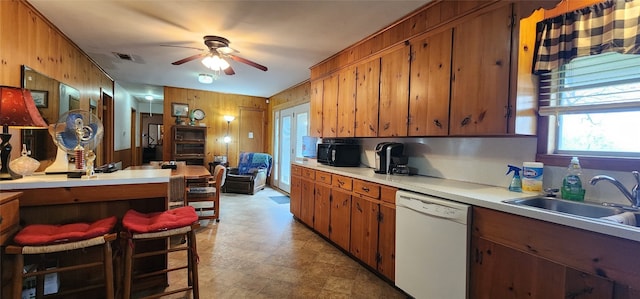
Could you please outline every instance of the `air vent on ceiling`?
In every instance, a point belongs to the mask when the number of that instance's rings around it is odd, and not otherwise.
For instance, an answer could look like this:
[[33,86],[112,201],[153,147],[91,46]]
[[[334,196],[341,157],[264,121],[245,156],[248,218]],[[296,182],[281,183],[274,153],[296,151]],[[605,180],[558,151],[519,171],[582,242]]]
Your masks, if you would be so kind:
[[119,58],[123,60],[132,61],[134,61],[134,59],[132,55],[128,54],[113,52],[114,55]]

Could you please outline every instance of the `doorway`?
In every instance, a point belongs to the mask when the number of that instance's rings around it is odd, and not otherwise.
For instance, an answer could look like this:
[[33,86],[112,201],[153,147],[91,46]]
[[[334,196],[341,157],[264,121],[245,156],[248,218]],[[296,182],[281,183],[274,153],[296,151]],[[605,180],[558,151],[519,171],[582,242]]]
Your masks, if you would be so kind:
[[104,129],[103,142],[103,146],[102,159],[100,163],[104,164],[113,162],[114,150],[114,134],[113,130],[114,108],[114,104],[113,97],[105,92],[104,90],[101,90],[101,97],[103,110],[102,113],[102,121]]
[[286,192],[290,192],[290,188],[291,180],[290,175],[291,162],[298,158],[303,158],[302,152],[303,136],[309,135],[309,103],[305,103],[300,105],[274,112],[274,150],[274,169],[272,172],[274,186]]

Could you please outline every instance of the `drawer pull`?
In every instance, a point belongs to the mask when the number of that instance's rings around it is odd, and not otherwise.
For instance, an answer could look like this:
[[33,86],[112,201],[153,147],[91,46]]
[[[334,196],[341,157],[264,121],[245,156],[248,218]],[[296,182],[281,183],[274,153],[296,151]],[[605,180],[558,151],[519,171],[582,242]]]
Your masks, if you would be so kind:
[[346,183],[340,180],[338,180],[338,184],[342,186]]
[[366,192],[369,192],[371,190],[367,187],[362,187],[362,190]]

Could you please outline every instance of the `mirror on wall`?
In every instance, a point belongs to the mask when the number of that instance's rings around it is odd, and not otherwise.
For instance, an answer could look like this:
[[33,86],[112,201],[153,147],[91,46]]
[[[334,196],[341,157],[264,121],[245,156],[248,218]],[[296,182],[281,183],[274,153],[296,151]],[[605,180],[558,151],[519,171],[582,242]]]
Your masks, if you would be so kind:
[[[49,77],[39,73],[30,67],[22,65],[22,88],[29,89],[34,97],[34,101],[42,116],[48,124],[55,124],[61,114],[69,110],[73,107],[79,107],[80,94],[78,90]],[[27,149],[31,151],[31,156],[41,162],[40,168],[37,171],[42,171],[55,160],[57,149],[50,136],[48,130],[44,129],[23,129],[21,132],[22,143],[27,144]]]

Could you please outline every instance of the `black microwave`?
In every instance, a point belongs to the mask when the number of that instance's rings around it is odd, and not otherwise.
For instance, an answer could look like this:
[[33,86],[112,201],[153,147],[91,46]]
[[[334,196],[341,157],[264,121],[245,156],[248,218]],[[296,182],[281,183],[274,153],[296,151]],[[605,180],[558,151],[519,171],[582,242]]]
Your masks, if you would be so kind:
[[361,152],[359,144],[328,143],[321,143],[317,145],[317,161],[320,163],[332,166],[343,167],[356,167],[360,166],[360,158]]

